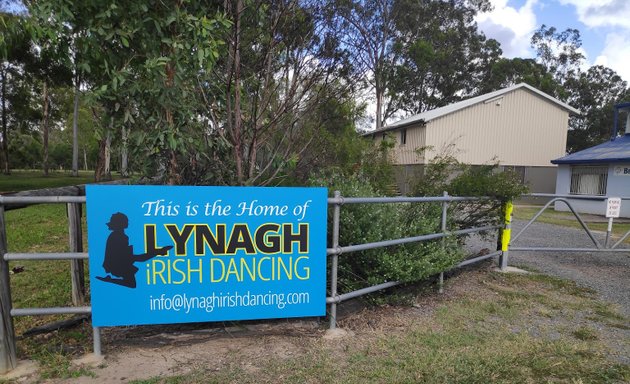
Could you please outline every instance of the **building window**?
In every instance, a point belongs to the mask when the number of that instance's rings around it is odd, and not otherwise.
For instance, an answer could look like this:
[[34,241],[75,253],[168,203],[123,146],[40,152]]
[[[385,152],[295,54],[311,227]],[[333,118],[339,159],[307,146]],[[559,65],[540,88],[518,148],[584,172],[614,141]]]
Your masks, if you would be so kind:
[[601,196],[606,195],[606,191],[608,172],[608,166],[572,166],[570,194],[589,195],[597,195]]
[[407,130],[405,129],[401,129],[400,132],[400,145],[405,145],[406,143],[407,134]]

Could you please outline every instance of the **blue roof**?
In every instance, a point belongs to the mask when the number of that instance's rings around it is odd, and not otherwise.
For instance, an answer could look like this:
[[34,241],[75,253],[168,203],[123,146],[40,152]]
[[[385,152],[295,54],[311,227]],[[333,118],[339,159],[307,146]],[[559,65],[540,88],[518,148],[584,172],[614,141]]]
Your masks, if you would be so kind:
[[550,161],[554,164],[574,164],[597,163],[607,163],[630,162],[630,132],[622,136],[590,148]]

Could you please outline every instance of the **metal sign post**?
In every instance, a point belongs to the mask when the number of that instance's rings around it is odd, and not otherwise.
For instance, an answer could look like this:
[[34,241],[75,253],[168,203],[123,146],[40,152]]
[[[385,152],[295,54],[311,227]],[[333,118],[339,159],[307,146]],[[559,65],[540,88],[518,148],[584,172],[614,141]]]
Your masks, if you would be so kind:
[[612,229],[613,223],[614,218],[618,218],[620,216],[621,206],[621,198],[616,197],[612,197],[607,199],[606,217],[609,219],[604,247],[608,247],[609,240],[611,236]]

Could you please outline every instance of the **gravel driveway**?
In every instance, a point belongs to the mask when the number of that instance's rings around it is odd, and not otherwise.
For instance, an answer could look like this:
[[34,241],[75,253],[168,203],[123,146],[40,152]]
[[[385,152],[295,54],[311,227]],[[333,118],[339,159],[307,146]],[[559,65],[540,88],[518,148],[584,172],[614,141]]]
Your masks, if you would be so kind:
[[[508,262],[510,266],[526,266],[547,274],[575,281],[580,285],[594,289],[604,299],[619,305],[620,312],[626,316],[630,316],[630,248],[628,252],[546,252],[510,251]],[[594,247],[591,241],[583,230],[564,227],[556,225],[534,222],[511,246],[532,247]],[[493,241],[484,242],[472,237],[468,244],[471,248],[486,247],[490,249],[496,249]],[[513,220],[513,237],[525,226],[526,222],[519,220]],[[605,233],[596,231],[595,236],[602,245],[605,239]],[[622,248],[629,248],[625,243]]]

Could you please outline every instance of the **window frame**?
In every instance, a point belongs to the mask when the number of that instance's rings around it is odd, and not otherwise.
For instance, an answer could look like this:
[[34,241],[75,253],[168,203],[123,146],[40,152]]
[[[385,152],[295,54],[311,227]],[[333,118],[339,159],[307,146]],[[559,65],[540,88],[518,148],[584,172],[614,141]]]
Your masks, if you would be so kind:
[[402,146],[406,145],[407,139],[407,130],[408,129],[404,128],[400,130],[400,146]]
[[570,168],[570,179],[569,194],[574,195],[606,196],[608,179],[609,165],[572,165]]

